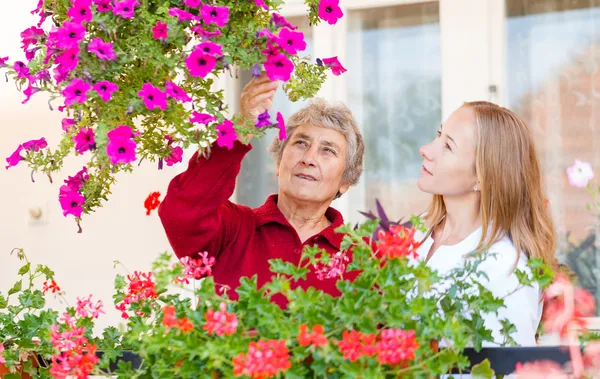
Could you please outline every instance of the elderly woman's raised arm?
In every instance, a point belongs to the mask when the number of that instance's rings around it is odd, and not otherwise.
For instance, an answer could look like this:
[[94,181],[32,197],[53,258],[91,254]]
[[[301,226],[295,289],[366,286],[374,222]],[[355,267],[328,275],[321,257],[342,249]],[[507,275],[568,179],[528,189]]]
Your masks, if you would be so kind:
[[229,241],[237,236],[240,224],[246,222],[252,222],[251,212],[249,208],[236,205],[228,201],[235,189],[236,179],[241,167],[242,160],[251,147],[236,141],[232,150],[214,145],[209,158],[198,157],[198,152],[190,159],[188,169],[174,178],[169,185],[167,193],[158,210],[159,215],[169,241],[177,257],[191,256],[201,252],[207,251],[210,256],[218,257]]

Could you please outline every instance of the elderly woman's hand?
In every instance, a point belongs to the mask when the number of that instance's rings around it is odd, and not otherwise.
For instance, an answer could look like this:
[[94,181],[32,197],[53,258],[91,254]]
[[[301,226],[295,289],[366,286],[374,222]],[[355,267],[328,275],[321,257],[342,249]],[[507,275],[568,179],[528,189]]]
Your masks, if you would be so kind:
[[253,121],[257,121],[258,115],[271,108],[275,93],[278,87],[278,82],[269,80],[264,72],[260,77],[254,78],[245,86],[241,94],[240,107],[240,111],[241,115]]

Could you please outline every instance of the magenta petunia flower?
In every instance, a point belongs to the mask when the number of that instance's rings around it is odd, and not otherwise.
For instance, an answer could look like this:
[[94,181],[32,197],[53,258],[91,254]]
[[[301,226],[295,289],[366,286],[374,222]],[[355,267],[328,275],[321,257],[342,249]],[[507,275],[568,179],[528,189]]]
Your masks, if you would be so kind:
[[79,61],[79,56],[80,50],[77,46],[66,50],[56,57],[55,62],[62,66],[65,71],[70,71],[74,70],[77,66]]
[[142,97],[144,103],[149,110],[154,110],[155,108],[159,108],[164,111],[167,107],[166,94],[158,88],[154,86],[150,83],[146,83],[142,85],[142,89],[138,92],[138,96]]
[[165,89],[167,96],[171,97],[172,98],[181,102],[188,102],[192,101],[192,98],[182,89],[171,81],[167,81],[165,85]]
[[267,10],[270,8],[265,4],[264,0],[255,0],[255,4],[259,7],[264,8],[262,9]]
[[49,70],[43,69],[37,73],[35,78],[36,82],[40,83],[41,84],[43,82],[49,82],[51,81],[51,77],[48,71]]
[[85,27],[78,23],[70,22],[66,21],[68,22],[64,22],[62,27],[56,31],[55,37],[56,39],[56,48],[61,49],[69,49],[73,47],[77,47],[84,37],[86,31]]
[[62,91],[62,95],[65,96],[65,105],[69,106],[76,102],[80,103],[84,103],[87,99],[87,94],[91,89],[91,85],[85,82],[81,78],[77,78],[72,80],[68,86]]
[[301,32],[295,32],[285,28],[281,30],[278,39],[278,44],[288,53],[293,55],[297,53],[306,49],[307,45],[304,39],[304,34]]
[[112,0],[93,0],[96,4],[96,8],[99,13],[103,13],[111,11],[113,8],[112,4]]
[[264,65],[267,75],[271,81],[278,80],[287,81],[289,80],[294,69],[294,65],[288,57],[283,54],[279,54],[272,56],[268,57]]
[[198,24],[191,28],[191,31],[197,35],[202,37],[205,38],[209,38],[219,36],[221,35],[221,31],[217,29],[218,30],[212,31],[208,31],[204,29],[203,29],[202,25]]
[[213,23],[220,27],[224,26],[228,23],[229,19],[229,8],[224,6],[213,6],[205,4],[202,4],[201,13],[204,24],[209,25]]
[[219,56],[223,55],[222,50],[222,46],[211,41],[207,41],[200,44],[195,47],[196,50],[200,50],[207,54],[213,55],[215,56]]
[[91,10],[91,0],[73,0],[73,6],[68,10],[67,14],[72,21],[77,23],[88,22],[92,21],[93,14]]
[[76,217],[81,217],[83,210],[83,206],[85,202],[85,198],[77,191],[70,190],[67,186],[62,186],[60,189],[59,201],[63,210],[63,215],[66,216],[70,214]]
[[229,149],[233,148],[233,144],[237,139],[237,138],[233,124],[230,120],[225,120],[224,122],[216,126],[217,134],[217,145],[221,147],[226,147]]
[[13,66],[13,67],[17,74],[17,78],[21,79],[22,78],[28,78],[30,74],[30,71],[28,67],[24,63],[20,61],[16,61]]
[[10,156],[5,159],[8,164],[6,167],[6,169],[17,165],[23,158],[20,154],[23,149],[23,145],[19,145],[17,149]]
[[94,85],[93,89],[97,92],[100,98],[105,102],[109,101],[112,97],[112,94],[117,91],[118,91],[118,85],[108,81],[101,81]]
[[33,26],[23,31],[20,35],[22,39],[22,44],[21,48],[25,51],[28,50],[30,45],[35,44],[39,41],[39,37],[45,35],[45,33],[43,29]]
[[30,99],[32,95],[40,91],[41,89],[37,87],[32,86],[31,82],[29,82],[28,86],[23,92],[23,93],[26,97],[22,102],[22,104],[26,104]]
[[9,59],[8,55],[7,57],[0,58],[0,68],[7,67],[7,64],[6,63]]
[[136,6],[140,4],[136,0],[125,0],[118,2],[114,1],[114,6],[112,10],[114,14],[122,17],[126,19],[130,19],[134,18],[135,5]]
[[189,7],[194,8],[199,8],[201,4],[201,0],[184,0],[184,4]]
[[[73,176],[69,176],[67,180],[66,178],[63,182],[67,185],[61,187],[61,193],[65,193],[71,190],[74,191],[80,191],[85,181],[89,180],[89,176],[87,172],[87,167],[84,166],[82,169]],[[63,187],[66,187],[64,191]]]
[[114,51],[113,46],[111,43],[104,42],[101,38],[94,38],[88,45],[88,51],[95,54],[99,59],[104,60],[116,60],[116,55]]
[[283,140],[287,138],[285,121],[282,114],[279,111],[276,116],[277,124],[277,126],[279,130],[279,140]]
[[266,28],[264,28],[257,33],[257,38],[265,37],[270,41],[277,41],[277,39],[279,38]]
[[66,132],[70,132],[71,129],[74,128],[75,124],[75,120],[71,118],[63,118],[61,122],[62,126],[62,130]]
[[67,79],[71,71],[70,71],[59,65],[53,69],[53,73],[54,73],[53,77],[57,84],[61,83]]
[[200,77],[205,78],[216,66],[216,58],[209,54],[207,54],[200,50],[194,50],[186,59],[186,65],[188,69],[191,76]]
[[45,148],[48,146],[47,142],[44,137],[40,139],[27,141],[22,144],[23,149],[26,150],[30,151],[37,152],[41,149]]
[[168,31],[167,24],[160,21],[157,21],[156,25],[152,28],[153,35],[154,39],[159,39],[163,40],[167,39],[168,35]]
[[269,126],[272,124],[270,120],[270,116],[267,109],[264,112],[258,115],[257,121],[255,125],[258,128]]
[[330,68],[331,68],[332,72],[335,76],[338,76],[347,71],[341,64],[339,61],[337,55],[336,57],[326,58],[323,59],[323,63]]
[[196,111],[193,111],[193,117],[190,118],[190,122],[194,123],[203,124],[207,125],[207,124],[211,122],[216,121],[215,117],[209,114],[205,113],[200,113]]
[[164,159],[164,162],[169,166],[171,166],[177,163],[182,162],[183,154],[183,149],[179,146],[175,147],[171,147],[171,151],[169,156]]
[[290,23],[285,17],[280,15],[276,13],[273,13],[272,17],[272,21],[278,29],[279,28],[285,27],[294,30],[298,29],[298,27]]
[[124,125],[119,125],[117,128],[113,129],[107,133],[107,137],[111,140],[120,138],[131,139],[139,135],[141,133],[137,132],[134,133],[132,128],[130,126]]
[[188,21],[193,21],[198,19],[198,17],[190,13],[185,11],[178,8],[170,8],[168,12],[169,16],[177,17],[179,22]]
[[111,164],[128,163],[132,162],[136,160],[135,149],[136,151],[136,142],[131,139],[125,138],[112,138],[107,145],[106,150],[108,156],[109,156]]
[[262,49],[262,54],[264,54],[267,58],[279,55],[281,52],[281,47],[276,44],[271,42],[267,42],[267,49],[263,50]]
[[41,49],[40,47],[35,47],[26,51],[25,52],[26,59],[29,61],[33,60],[37,52],[37,51]]
[[339,0],[321,0],[318,9],[319,9],[318,14],[319,18],[320,18],[327,22],[331,25],[337,23],[338,19],[342,17],[343,13],[339,5]]
[[73,142],[75,143],[75,148],[78,154],[82,154],[89,150],[94,150],[96,146],[95,139],[95,134],[92,128],[84,128],[79,131],[73,138]]

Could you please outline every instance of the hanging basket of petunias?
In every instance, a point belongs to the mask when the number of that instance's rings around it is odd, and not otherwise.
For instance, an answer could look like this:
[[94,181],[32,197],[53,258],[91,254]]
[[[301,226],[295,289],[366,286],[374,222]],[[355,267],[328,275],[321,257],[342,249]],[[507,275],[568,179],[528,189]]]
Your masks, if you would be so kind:
[[[39,23],[21,32],[25,61],[12,61],[7,57],[0,57],[0,65],[24,93],[24,104],[38,91],[50,93],[49,108],[65,114],[61,125],[65,135],[56,147],[49,146],[44,138],[24,142],[6,159],[8,168],[26,162],[34,172],[51,173],[60,170],[66,157],[73,155],[84,155],[88,158],[86,166],[73,176],[68,177],[60,188],[59,198],[65,216],[73,215],[79,223],[82,214],[92,212],[106,200],[117,172],[134,170],[142,161],[155,163],[159,169],[182,162],[183,149],[191,146],[206,147],[216,141],[218,145],[231,147],[238,134],[264,135],[264,126],[284,129],[283,118],[254,120],[230,120],[225,117],[227,108],[222,91],[213,89],[215,80],[222,75],[235,76],[239,69],[252,71],[254,76],[265,70],[270,79],[284,82],[283,88],[293,101],[312,97],[324,82],[329,69],[337,76],[345,71],[336,57],[317,59],[301,55],[306,47],[303,33],[278,13],[284,0],[214,0],[40,0],[37,8],[31,13],[40,15]],[[323,20],[333,25],[343,15],[337,0],[306,0],[311,24]]]

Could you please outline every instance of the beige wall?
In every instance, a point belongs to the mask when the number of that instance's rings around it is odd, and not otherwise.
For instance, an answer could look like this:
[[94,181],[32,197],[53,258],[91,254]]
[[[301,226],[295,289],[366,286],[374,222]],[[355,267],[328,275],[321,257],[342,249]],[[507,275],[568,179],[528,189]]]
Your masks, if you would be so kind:
[[[113,308],[111,299],[114,275],[113,260],[121,260],[129,270],[149,270],[151,261],[161,252],[168,250],[169,246],[156,213],[146,217],[143,201],[150,192],[159,191],[164,195],[170,178],[186,167],[182,164],[159,171],[154,163],[145,163],[132,174],[121,175],[106,206],[91,215],[84,216],[82,234],[77,234],[77,227],[72,217],[63,217],[58,198],[58,189],[67,175],[72,175],[83,166],[84,159],[72,159],[67,161],[64,171],[53,176],[55,184],[50,184],[44,175],[36,175],[36,184],[30,181],[30,169],[22,165],[5,170],[5,159],[21,142],[44,136],[52,148],[60,141],[62,113],[55,111],[49,111],[45,94],[35,94],[27,105],[21,105],[23,96],[11,82],[7,83],[1,74],[0,87],[0,155],[2,165],[0,172],[0,291],[5,292],[15,280],[18,266],[17,258],[9,254],[14,247],[23,247],[32,261],[46,264],[55,270],[57,283],[67,292],[67,298],[72,305],[78,296],[85,296],[92,293],[104,301],[107,315],[100,320],[99,325],[116,324],[120,314]],[[37,0],[21,0],[4,5],[0,15],[0,56],[10,56],[11,60],[24,58],[20,45],[20,32],[38,21],[28,13],[37,5]],[[44,214],[41,222],[33,222],[27,210],[40,206]],[[191,156],[187,151],[184,161]]]

